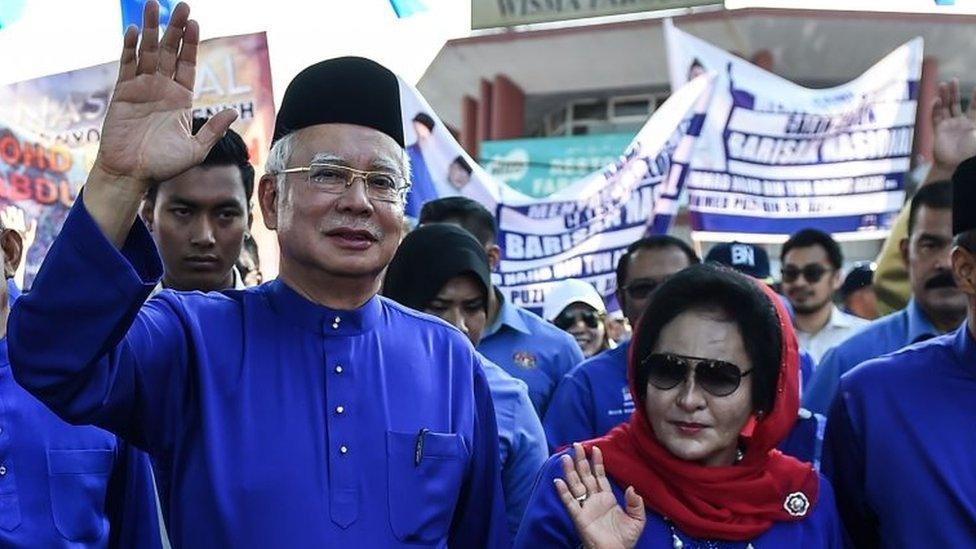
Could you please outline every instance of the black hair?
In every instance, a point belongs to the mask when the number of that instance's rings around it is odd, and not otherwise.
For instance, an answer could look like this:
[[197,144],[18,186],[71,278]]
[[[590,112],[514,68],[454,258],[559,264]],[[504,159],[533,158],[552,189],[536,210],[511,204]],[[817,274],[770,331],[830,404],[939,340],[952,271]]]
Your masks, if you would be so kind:
[[700,259],[693,249],[685,241],[670,235],[653,235],[655,236],[646,237],[636,241],[631,244],[620,258],[616,267],[616,275],[617,287],[620,288],[626,285],[630,259],[633,254],[640,250],[647,250],[660,249],[670,247],[674,247],[682,251],[687,257],[690,265],[694,265],[700,263]]
[[452,162],[458,164],[460,168],[470,175],[472,172],[472,168],[468,163],[463,157],[459,155]]
[[746,351],[752,363],[753,372],[749,377],[752,384],[753,412],[769,412],[774,405],[781,366],[782,333],[779,318],[773,303],[753,279],[726,267],[710,264],[700,264],[684,269],[661,284],[651,296],[647,309],[655,314],[646,314],[638,325],[633,337],[633,359],[638,361],[635,376],[636,390],[642,403],[646,397],[648,373],[639,363],[653,352],[663,329],[679,315],[690,310],[721,311],[728,320],[737,323]]
[[421,124],[428,128],[428,130],[433,131],[436,125],[434,119],[428,114],[423,112],[419,112],[412,120]]
[[908,222],[908,236],[910,237],[913,233],[919,209],[923,206],[934,209],[952,209],[953,203],[953,191],[951,181],[945,180],[940,180],[920,187],[911,200]]
[[806,228],[795,233],[783,244],[780,258],[785,264],[785,258],[788,252],[796,248],[804,248],[819,245],[824,249],[828,257],[828,260],[834,269],[838,270],[842,267],[843,261],[843,255],[839,246],[832,236],[825,232],[811,228]]
[[483,246],[495,242],[497,234],[494,217],[483,205],[476,201],[465,197],[453,196],[438,199],[425,203],[421,210],[418,223],[422,225],[432,223],[456,223],[476,237]]
[[[250,204],[253,193],[255,171],[249,160],[249,154],[246,144],[240,135],[233,130],[229,129],[224,136],[219,139],[198,167],[221,166],[235,166],[239,169],[247,203]],[[146,201],[155,202],[160,182],[154,182],[146,192]],[[197,117],[192,120],[192,132],[195,136],[209,119]]]

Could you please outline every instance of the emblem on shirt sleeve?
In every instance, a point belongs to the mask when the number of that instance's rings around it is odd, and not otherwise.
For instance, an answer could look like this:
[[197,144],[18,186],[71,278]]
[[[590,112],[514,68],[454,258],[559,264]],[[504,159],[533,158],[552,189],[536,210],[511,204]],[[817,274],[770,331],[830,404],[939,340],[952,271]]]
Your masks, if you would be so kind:
[[535,354],[527,351],[518,351],[514,353],[513,358],[514,363],[519,367],[523,369],[534,369],[537,365],[537,359]]
[[795,492],[788,495],[784,503],[784,508],[790,516],[801,517],[806,515],[810,506],[808,498],[801,492]]

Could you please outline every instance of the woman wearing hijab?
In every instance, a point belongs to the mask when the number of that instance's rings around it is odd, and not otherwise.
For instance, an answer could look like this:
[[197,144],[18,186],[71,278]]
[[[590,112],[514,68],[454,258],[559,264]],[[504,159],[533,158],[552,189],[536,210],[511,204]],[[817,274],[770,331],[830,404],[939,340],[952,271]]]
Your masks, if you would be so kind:
[[726,548],[840,548],[842,536],[831,486],[807,464],[775,450],[796,421],[799,403],[797,341],[783,305],[770,290],[740,274],[716,266],[697,265],[680,272],[656,289],[647,307],[648,312],[634,332],[628,365],[628,380],[636,408],[629,421],[602,437],[582,444],[546,462],[514,545],[519,548],[555,547]]
[[[431,224],[419,228],[408,234],[401,244],[388,268],[384,281],[383,295],[409,308],[436,316],[461,330],[476,347],[487,322],[487,305],[491,282],[488,259],[483,247],[475,238],[462,228],[446,224]],[[495,364],[481,357],[495,409],[502,466],[502,481],[510,530],[514,534],[523,515],[536,475],[549,455],[541,423],[534,410],[525,383],[512,377]]]

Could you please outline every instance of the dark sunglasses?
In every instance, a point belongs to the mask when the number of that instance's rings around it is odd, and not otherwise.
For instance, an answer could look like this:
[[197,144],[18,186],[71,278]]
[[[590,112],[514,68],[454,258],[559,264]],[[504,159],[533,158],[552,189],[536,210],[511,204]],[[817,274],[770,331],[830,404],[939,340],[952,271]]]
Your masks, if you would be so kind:
[[597,328],[601,320],[603,315],[595,311],[589,310],[570,312],[565,311],[561,313],[554,319],[553,324],[562,330],[567,330],[581,320],[590,328]]
[[736,391],[740,385],[742,378],[750,374],[753,370],[742,371],[734,364],[725,361],[667,353],[654,353],[649,355],[642,361],[641,366],[647,370],[649,383],[659,390],[670,390],[687,380],[689,370],[695,361],[694,370],[695,384],[714,396],[721,397],[730,395]]
[[781,272],[783,282],[790,283],[794,282],[802,275],[809,283],[814,284],[820,281],[824,275],[833,270],[825,267],[819,264],[808,264],[801,269],[795,266],[791,265],[784,267]]
[[650,280],[640,280],[622,287],[622,288],[630,299],[638,300],[642,300],[646,298],[659,286],[661,282]]

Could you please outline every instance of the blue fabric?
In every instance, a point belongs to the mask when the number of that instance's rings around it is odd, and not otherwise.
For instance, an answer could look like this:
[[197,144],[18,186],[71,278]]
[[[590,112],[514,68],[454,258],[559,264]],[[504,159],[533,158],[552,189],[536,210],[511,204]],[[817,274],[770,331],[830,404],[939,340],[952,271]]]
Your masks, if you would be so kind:
[[414,219],[418,219],[422,208],[425,203],[438,198],[437,192],[418,143],[414,143],[406,148],[411,164],[411,185],[404,211],[406,215]]
[[508,302],[499,294],[500,309],[495,322],[485,330],[477,350],[511,375],[527,384],[531,400],[539,417],[543,418],[555,388],[564,376],[584,359],[582,352],[573,337],[534,314]]
[[[565,547],[580,547],[581,543],[570,518],[557,494],[553,482],[554,478],[564,478],[559,459],[562,454],[557,454],[547,462],[538,480],[521,527],[515,541],[515,549],[531,549]],[[842,533],[831,486],[825,478],[821,477],[818,500],[808,517],[803,521],[775,524],[766,532],[750,542],[755,548],[814,549],[842,548]],[[660,515],[647,507],[647,523],[636,545],[637,549],[673,549],[672,531]],[[677,532],[686,547],[746,548],[748,542],[715,542],[711,545],[704,540],[698,540]],[[623,491],[611,477],[610,482],[619,505],[624,506]],[[567,450],[567,454],[572,455],[572,450]]]
[[440,320],[375,296],[354,311],[335,311],[309,302],[278,280],[248,290],[205,294],[165,291],[143,304],[163,270],[148,231],[137,221],[121,251],[106,240],[79,200],[71,211],[31,289],[15,306],[10,319],[11,362],[23,385],[66,419],[100,425],[148,451],[156,464],[171,539],[177,547],[321,547],[325,545],[375,547],[418,542],[439,547],[499,547],[508,542],[501,488],[497,432],[489,389],[479,360],[466,337]]
[[161,544],[148,456],[119,440],[112,434],[92,426],[75,426],[64,422],[15,382],[9,364],[6,338],[0,341],[0,548],[98,548],[109,547],[158,548]]
[[615,348],[600,353],[584,361],[566,375],[555,390],[543,423],[551,451],[555,451],[576,442],[592,439],[603,435],[619,424],[627,421],[634,410],[634,405],[627,382],[627,359],[629,346],[629,341]]
[[913,298],[905,309],[873,321],[839,345],[828,351],[817,366],[809,383],[804,387],[803,402],[804,407],[818,413],[826,414],[836,393],[840,377],[862,362],[890,353],[917,341],[938,335],[938,331],[926,317]]
[[859,365],[841,378],[840,389],[830,412],[825,443],[824,470],[837,489],[839,510],[853,542],[859,547],[972,547],[976,536],[976,468],[973,457],[976,441],[976,343],[965,324],[954,332],[906,348],[900,351]]
[[[614,349],[603,352],[585,361],[575,368],[565,377],[556,390],[544,420],[544,426],[551,451],[556,451],[571,444],[603,436],[615,426],[628,420],[634,408],[627,382],[627,360],[629,344],[624,344]],[[786,440],[779,446],[782,451],[803,461],[812,462],[818,469],[820,464],[825,421],[824,416],[801,409],[797,421]]]
[[502,480],[509,531],[514,536],[525,510],[536,476],[549,455],[542,426],[533,408],[525,383],[512,377],[494,363],[483,358],[482,364],[490,390],[495,412],[498,430]]

